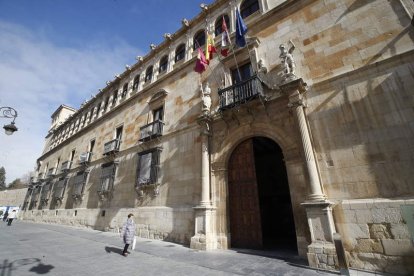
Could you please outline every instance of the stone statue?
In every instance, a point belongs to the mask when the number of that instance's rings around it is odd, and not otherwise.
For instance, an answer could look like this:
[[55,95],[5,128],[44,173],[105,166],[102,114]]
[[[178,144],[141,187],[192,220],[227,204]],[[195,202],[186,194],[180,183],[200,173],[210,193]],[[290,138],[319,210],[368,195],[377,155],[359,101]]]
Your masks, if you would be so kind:
[[204,87],[204,90],[202,84],[200,84],[200,88],[202,95],[202,111],[204,114],[208,114],[210,113],[211,103],[211,90],[209,86],[209,83],[207,82]]
[[295,48],[295,46],[291,40],[289,40],[290,47],[287,51],[285,44],[281,44],[279,48],[281,52],[279,56],[281,60],[281,62],[284,67],[284,75],[285,79],[295,77],[295,62],[293,56],[293,52]]

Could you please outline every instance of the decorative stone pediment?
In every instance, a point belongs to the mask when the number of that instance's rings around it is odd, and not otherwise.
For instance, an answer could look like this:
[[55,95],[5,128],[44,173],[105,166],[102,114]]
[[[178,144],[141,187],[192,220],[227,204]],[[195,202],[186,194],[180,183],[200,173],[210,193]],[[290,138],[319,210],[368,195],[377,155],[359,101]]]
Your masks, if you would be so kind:
[[169,93],[165,90],[163,89],[153,95],[148,102],[149,105],[152,106],[156,106],[161,105],[161,103],[165,101],[165,99],[168,94]]

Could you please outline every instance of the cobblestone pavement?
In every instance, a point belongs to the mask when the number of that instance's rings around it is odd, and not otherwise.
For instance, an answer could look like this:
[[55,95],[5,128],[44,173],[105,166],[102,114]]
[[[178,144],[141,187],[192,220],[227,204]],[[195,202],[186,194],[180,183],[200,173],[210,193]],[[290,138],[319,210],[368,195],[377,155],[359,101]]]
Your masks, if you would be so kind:
[[122,241],[117,234],[67,226],[29,223],[17,220],[9,227],[4,223],[0,222],[0,276],[34,275],[38,274],[61,275],[201,275],[339,275],[332,273],[314,270],[306,266],[301,259],[293,256],[289,257],[281,252],[274,252],[243,250],[236,251],[232,250],[197,251],[181,245],[167,242],[138,238],[136,249],[127,257],[120,255],[123,246]]

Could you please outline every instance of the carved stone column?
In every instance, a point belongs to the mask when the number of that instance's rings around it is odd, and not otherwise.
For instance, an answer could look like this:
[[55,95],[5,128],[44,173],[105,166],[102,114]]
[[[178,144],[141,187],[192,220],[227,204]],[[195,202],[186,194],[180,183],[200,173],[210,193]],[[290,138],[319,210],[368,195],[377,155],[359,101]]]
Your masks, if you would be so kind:
[[298,126],[300,134],[302,147],[304,155],[305,166],[309,183],[309,193],[306,201],[302,203],[306,210],[312,243],[308,247],[308,262],[311,267],[326,269],[336,269],[338,262],[333,240],[333,234],[335,231],[335,227],[332,214],[332,209],[333,203],[327,199],[323,192],[315,157],[313,146],[310,137],[310,133],[308,127],[306,115],[304,109],[305,106],[303,96],[307,89],[306,82],[305,84],[301,78],[297,78],[284,83],[280,87],[289,98],[289,102],[288,107],[293,110]]
[[210,195],[210,171],[209,148],[210,126],[210,117],[207,115],[202,115],[198,118],[198,122],[201,126],[201,200],[199,205],[195,207],[195,234],[191,239],[190,247],[194,249],[202,250],[217,249],[217,239],[215,231],[215,218],[216,208],[212,205]]

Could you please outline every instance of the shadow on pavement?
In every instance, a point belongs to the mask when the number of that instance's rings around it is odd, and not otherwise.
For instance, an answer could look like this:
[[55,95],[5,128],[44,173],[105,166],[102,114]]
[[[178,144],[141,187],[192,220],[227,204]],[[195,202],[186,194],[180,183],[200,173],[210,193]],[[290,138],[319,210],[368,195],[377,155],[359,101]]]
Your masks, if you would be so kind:
[[35,264],[37,263],[37,265],[32,267],[29,271],[34,272],[38,274],[46,274],[50,272],[54,267],[55,266],[42,264],[40,259],[36,258],[27,258],[23,259],[19,259],[11,262],[7,259],[4,260],[0,266],[0,275],[3,276],[11,276],[13,271],[14,271],[23,266]]
[[114,252],[112,253],[122,254],[122,252],[123,250],[119,248],[113,247],[105,246],[105,250],[107,253],[111,253]]

